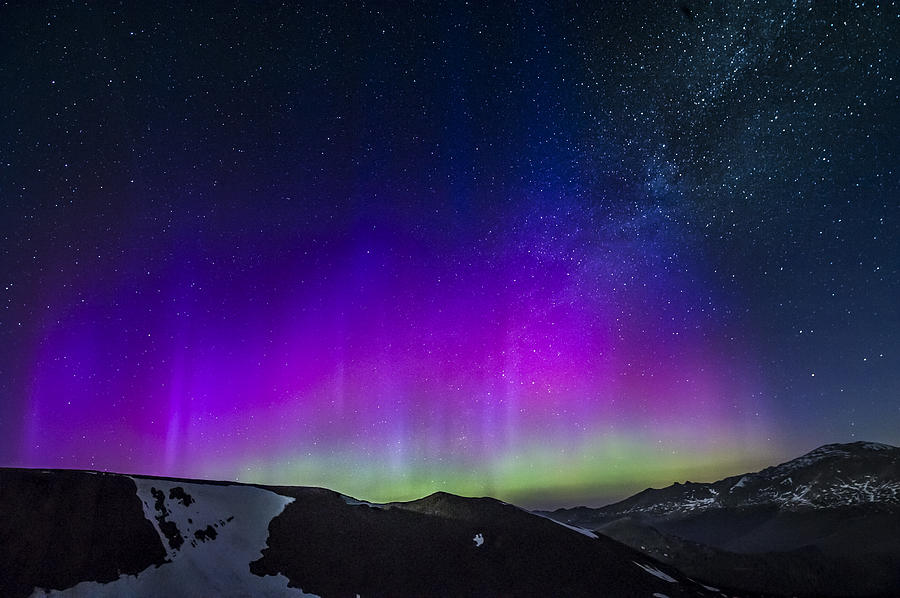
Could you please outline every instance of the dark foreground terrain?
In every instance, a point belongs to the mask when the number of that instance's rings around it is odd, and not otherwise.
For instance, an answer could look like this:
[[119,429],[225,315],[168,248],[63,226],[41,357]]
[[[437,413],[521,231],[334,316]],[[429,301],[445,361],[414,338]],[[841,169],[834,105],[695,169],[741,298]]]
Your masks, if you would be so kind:
[[659,490],[649,489],[612,506],[532,513],[490,498],[464,498],[440,492],[408,503],[370,504],[322,488],[262,486],[81,471],[0,469],[0,597],[46,596],[359,596],[582,596],[672,598],[686,596],[900,597],[900,448],[868,443],[826,446],[780,466],[707,484],[678,484]]
[[439,493],[408,503],[370,505],[322,488],[267,487],[74,471],[4,469],[0,471],[0,597],[54,594],[70,596],[326,596],[641,596],[645,597],[720,596],[659,561],[609,538],[574,529],[490,498],[474,499]]

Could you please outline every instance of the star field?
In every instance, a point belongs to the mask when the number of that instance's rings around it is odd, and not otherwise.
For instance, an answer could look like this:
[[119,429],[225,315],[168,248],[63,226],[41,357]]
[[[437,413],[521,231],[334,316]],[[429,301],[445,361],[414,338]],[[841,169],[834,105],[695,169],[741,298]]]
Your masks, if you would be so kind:
[[214,7],[197,3],[109,6],[86,3],[7,3],[0,6],[0,301],[0,465],[85,468],[283,484],[322,485],[368,500],[409,499],[437,490],[507,499],[531,507],[603,502],[652,485],[733,475],[828,443],[861,439],[900,444],[900,220],[900,179],[897,173],[900,9],[894,2],[821,3],[799,0],[766,2],[423,4],[302,7],[271,2]]

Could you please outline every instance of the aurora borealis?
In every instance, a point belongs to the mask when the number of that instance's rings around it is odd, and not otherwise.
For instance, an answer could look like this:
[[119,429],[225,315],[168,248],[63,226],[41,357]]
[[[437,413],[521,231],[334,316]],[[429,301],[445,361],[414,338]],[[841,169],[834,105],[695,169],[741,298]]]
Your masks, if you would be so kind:
[[0,326],[0,465],[74,468],[326,487],[374,501],[416,498],[435,490],[500,497],[529,507],[597,503],[651,486],[741,473],[826,443],[855,439],[900,443],[898,172],[898,7],[889,4],[829,6],[809,2],[541,4],[477,7],[459,3],[315,8],[265,3],[221,6],[164,2],[161,6],[30,3],[1,7],[3,116],[0,120],[0,224],[3,236]]

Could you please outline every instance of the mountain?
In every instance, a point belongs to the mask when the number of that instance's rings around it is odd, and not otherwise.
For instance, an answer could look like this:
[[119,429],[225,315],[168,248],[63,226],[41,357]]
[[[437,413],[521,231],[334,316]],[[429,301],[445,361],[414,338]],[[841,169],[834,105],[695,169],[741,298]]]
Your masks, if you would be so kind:
[[440,492],[408,503],[370,504],[322,488],[262,486],[81,471],[0,469],[0,596],[324,596],[644,596],[648,598],[721,595],[685,577],[674,568],[614,540],[559,523],[490,498],[464,498]]
[[662,489],[648,489],[620,502],[597,509],[586,508],[562,509],[544,515],[605,534],[709,583],[726,583],[743,590],[788,595],[817,596],[900,596],[900,449],[886,444],[859,442],[825,445],[798,458],[758,472],[730,477],[713,483],[678,483]]

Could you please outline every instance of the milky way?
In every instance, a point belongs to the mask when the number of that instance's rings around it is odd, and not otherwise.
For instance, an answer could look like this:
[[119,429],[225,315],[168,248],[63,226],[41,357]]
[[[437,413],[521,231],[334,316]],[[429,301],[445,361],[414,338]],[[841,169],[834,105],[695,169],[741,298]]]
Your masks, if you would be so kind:
[[0,92],[9,108],[0,123],[4,311],[0,312],[0,465],[69,467],[286,484],[323,485],[369,500],[412,499],[438,489],[544,506],[608,500],[650,485],[739,473],[820,444],[857,438],[898,443],[900,426],[897,139],[900,13],[893,3],[826,6],[807,2],[628,4],[588,8],[539,4],[484,8],[462,6],[301,10],[262,3],[231,8],[51,5],[0,8],[3,47]]

